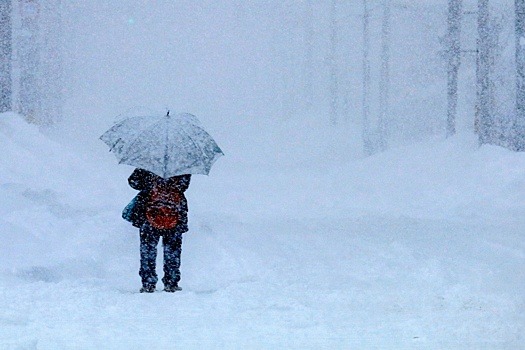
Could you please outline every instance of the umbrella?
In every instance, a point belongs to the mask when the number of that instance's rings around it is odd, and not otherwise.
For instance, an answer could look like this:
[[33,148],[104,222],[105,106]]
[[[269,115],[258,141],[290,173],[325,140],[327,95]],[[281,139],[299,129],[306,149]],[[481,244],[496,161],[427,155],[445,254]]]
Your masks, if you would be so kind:
[[133,116],[120,121],[102,135],[100,139],[108,145],[121,164],[127,164],[150,171],[164,178],[186,174],[208,174],[213,164],[223,153],[211,136],[201,127],[197,118],[193,115],[186,113],[171,116],[168,111],[166,115],[160,116]]

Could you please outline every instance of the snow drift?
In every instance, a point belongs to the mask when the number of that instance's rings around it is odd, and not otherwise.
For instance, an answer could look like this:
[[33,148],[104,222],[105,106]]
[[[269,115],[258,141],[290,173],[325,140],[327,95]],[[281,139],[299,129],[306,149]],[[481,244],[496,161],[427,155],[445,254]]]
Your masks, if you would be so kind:
[[[209,178],[196,176],[188,192],[190,207],[190,232],[184,237],[181,292],[174,295],[160,292],[148,296],[139,294],[137,230],[119,218],[121,209],[134,194],[125,181],[131,168],[116,165],[112,157],[69,151],[68,147],[50,140],[15,114],[1,114],[0,119],[0,197],[0,230],[3,240],[0,250],[0,347],[36,349],[61,348],[139,348],[146,342],[154,348],[255,348],[342,348],[517,349],[525,345],[524,330],[525,243],[524,236],[525,156],[496,147],[478,147],[473,136],[464,134],[451,140],[423,143],[363,159],[356,154],[346,156],[325,143],[309,156],[286,162],[287,157],[254,158],[248,150],[232,145]],[[290,154],[305,147],[288,138],[275,138]],[[261,142],[255,154],[267,154],[276,149]],[[307,162],[321,154],[332,154],[334,158],[319,156],[324,162]]]

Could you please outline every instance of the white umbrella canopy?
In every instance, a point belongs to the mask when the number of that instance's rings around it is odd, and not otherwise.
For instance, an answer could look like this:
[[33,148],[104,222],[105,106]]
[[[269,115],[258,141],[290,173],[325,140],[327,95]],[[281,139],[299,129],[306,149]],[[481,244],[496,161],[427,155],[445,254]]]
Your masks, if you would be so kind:
[[121,164],[126,164],[150,171],[164,178],[186,174],[201,174],[208,175],[213,164],[223,153],[211,136],[203,129],[195,116],[187,113],[183,113],[172,116],[168,113],[164,116],[133,116],[120,121],[102,135],[100,139],[108,145]]

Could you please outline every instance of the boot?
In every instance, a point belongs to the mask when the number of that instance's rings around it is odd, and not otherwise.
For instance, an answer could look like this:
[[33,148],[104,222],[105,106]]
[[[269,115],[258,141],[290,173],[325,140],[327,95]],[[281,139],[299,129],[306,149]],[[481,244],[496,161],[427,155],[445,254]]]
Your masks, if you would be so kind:
[[140,289],[140,293],[154,293],[156,288],[155,289],[155,285],[151,284],[146,284]]
[[183,289],[176,284],[173,285],[166,285],[164,289],[165,292],[174,293],[172,292],[180,291]]

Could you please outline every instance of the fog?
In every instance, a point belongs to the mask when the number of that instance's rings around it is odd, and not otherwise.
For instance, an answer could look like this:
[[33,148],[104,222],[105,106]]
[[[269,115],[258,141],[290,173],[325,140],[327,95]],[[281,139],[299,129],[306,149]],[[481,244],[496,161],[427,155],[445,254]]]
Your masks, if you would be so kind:
[[[225,138],[235,135],[240,126],[251,125],[272,140],[274,129],[282,127],[282,123],[295,124],[297,132],[315,134],[311,122],[322,128],[330,126],[330,2],[313,0],[311,23],[314,35],[308,36],[308,9],[306,1],[146,1],[70,1],[63,4],[64,18],[64,58],[66,74],[66,104],[62,125],[75,137],[94,136],[110,124],[116,116],[138,106],[162,112],[168,109],[194,113],[215,131],[232,130]],[[446,29],[446,0],[411,2],[394,6],[392,11],[390,115],[388,121],[389,137],[393,145],[443,135],[446,103],[446,76],[445,63],[438,53],[443,49],[439,41]],[[336,131],[347,128],[347,138],[360,137],[362,115],[362,2],[343,2],[337,4],[337,42],[338,114]],[[372,88],[371,95],[372,118],[377,118],[380,56],[381,11],[377,3],[372,2],[371,33]],[[468,99],[463,116],[473,111]],[[312,54],[310,59],[306,53],[310,39]],[[472,128],[465,120],[462,129]],[[257,127],[261,122],[269,128]],[[354,146],[361,147],[357,139]]]
[[[330,123],[330,1],[311,1],[311,16],[306,1],[147,1],[70,1],[62,3],[65,89],[65,107],[60,128],[73,138],[95,136],[112,123],[116,117],[132,108],[141,107],[162,113],[167,109],[196,114],[207,125],[217,131],[229,128],[234,136],[238,127],[249,125],[272,138],[271,133],[283,123],[296,123],[297,132],[313,133],[312,122],[326,128]],[[446,61],[443,55],[447,4],[444,0],[395,3],[392,9],[390,48],[390,91],[387,124],[389,144],[393,146],[444,136],[446,113]],[[360,137],[362,125],[363,73],[363,7],[361,1],[338,1],[337,6],[337,44],[335,56],[338,92],[337,133],[342,128],[349,128],[347,138]],[[505,115],[514,107],[513,52],[511,0],[491,2],[494,14],[502,23],[498,74],[497,106]],[[458,131],[472,133],[475,98],[475,57],[465,52],[460,73]],[[379,91],[382,12],[378,2],[371,1],[371,115],[373,128],[379,113]],[[475,16],[469,15],[464,22],[462,36],[465,51],[475,49]],[[465,10],[476,9],[475,1],[465,1]],[[270,124],[267,128],[257,127],[258,123]],[[357,138],[354,146],[361,148]]]
[[[57,45],[43,45],[41,73],[49,84],[41,95],[51,97],[57,84],[62,86],[63,113],[56,123],[37,123],[39,116],[0,113],[0,234],[4,240],[0,250],[0,348],[85,349],[181,348],[386,349],[517,349],[523,347],[525,259],[525,154],[489,144],[481,145],[474,129],[476,94],[476,0],[464,0],[456,135],[446,138],[447,100],[447,63],[444,48],[448,0],[392,0],[389,50],[384,50],[382,0],[370,0],[370,133],[377,139],[380,128],[380,82],[390,79],[384,124],[386,148],[367,155],[363,139],[364,61],[363,4],[361,0],[316,1],[168,0],[47,0],[42,15],[40,39],[51,39],[52,28],[62,27]],[[134,167],[120,164],[98,137],[118,120],[130,115],[164,114],[169,110],[171,116],[183,111],[196,115],[224,152],[207,176],[194,174],[187,192],[189,231],[184,234],[180,288],[176,294],[163,292],[160,280],[155,293],[139,295],[140,231],[121,218],[123,209],[137,194],[126,181]],[[492,28],[496,28],[493,82],[495,116],[512,115],[517,104],[513,0],[491,0]],[[36,62],[28,47],[25,53],[14,56]],[[14,36],[15,51],[23,47]],[[157,271],[162,265],[159,247]]]

